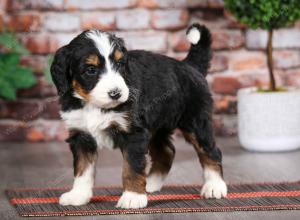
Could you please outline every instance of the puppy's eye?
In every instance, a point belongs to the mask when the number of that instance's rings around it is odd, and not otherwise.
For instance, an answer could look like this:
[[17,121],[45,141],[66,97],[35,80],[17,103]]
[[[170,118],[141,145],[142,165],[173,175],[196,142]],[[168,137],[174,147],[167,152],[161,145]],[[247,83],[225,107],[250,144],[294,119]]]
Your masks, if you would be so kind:
[[97,74],[97,70],[94,66],[90,66],[86,69],[85,73],[88,75],[92,75],[90,76],[95,75]]

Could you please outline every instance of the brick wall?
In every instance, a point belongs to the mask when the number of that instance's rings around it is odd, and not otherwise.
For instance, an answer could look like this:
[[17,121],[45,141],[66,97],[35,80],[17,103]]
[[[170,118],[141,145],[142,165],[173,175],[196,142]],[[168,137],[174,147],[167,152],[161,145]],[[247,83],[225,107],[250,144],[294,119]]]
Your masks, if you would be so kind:
[[[0,100],[0,140],[28,140],[32,141],[55,140],[63,140],[67,133],[59,120],[57,99],[55,89],[45,81],[42,73],[46,63],[46,55],[54,52],[59,47],[69,42],[72,38],[85,29],[94,28],[111,31],[124,38],[129,49],[146,49],[169,55],[179,59],[184,58],[189,46],[184,35],[187,25],[193,22],[199,22],[207,25],[213,33],[213,41],[214,55],[208,79],[212,89],[215,102],[215,112],[214,116],[217,135],[236,135],[236,93],[239,88],[248,86],[263,85],[267,83],[267,75],[266,62],[263,50],[266,43],[266,33],[262,31],[247,30],[244,26],[236,22],[229,14],[224,11],[222,0],[64,0],[0,0],[0,31],[5,26],[17,32],[20,39],[33,54],[23,58],[23,63],[32,67],[38,79],[38,84],[32,88],[19,91],[17,101],[10,101]],[[274,41],[275,50],[274,57],[276,77],[280,85],[287,85],[300,86],[300,25],[298,21],[295,26],[280,30],[275,32]]]

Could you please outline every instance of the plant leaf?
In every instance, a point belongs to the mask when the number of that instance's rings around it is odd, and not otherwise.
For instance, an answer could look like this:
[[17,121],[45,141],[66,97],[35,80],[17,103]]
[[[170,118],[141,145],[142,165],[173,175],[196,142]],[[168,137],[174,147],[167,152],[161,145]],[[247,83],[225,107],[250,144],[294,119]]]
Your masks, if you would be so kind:
[[44,70],[44,74],[46,79],[48,83],[53,84],[53,83],[50,70],[51,65],[53,61],[54,57],[53,55],[48,55],[47,60],[47,65],[45,69]]
[[13,86],[17,89],[24,88],[28,88],[32,86],[36,83],[36,79],[32,73],[31,69],[23,67],[17,67],[15,70],[15,72],[12,72],[9,78],[10,78]]
[[0,96],[2,96],[4,98],[11,100],[15,100],[16,98],[16,92],[14,88],[8,83],[10,82],[4,81],[4,80],[0,78]]
[[16,37],[14,33],[6,32],[0,34],[0,45],[2,45],[2,46],[10,51],[17,53],[22,54],[24,55],[29,53],[27,49],[22,45]]

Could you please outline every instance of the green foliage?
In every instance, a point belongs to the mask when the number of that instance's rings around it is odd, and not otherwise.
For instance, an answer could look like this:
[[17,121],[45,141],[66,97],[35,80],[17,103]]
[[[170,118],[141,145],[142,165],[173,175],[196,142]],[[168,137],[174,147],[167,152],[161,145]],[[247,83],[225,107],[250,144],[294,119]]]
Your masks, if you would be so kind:
[[28,54],[28,52],[26,48],[21,44],[20,43],[16,37],[14,33],[8,32],[4,32],[0,34],[0,45],[2,45],[6,50],[16,52],[14,53],[24,54]]
[[250,27],[255,29],[260,28],[268,30],[283,27],[295,21],[300,18],[300,0],[225,0],[225,6],[240,22],[245,24]]
[[51,65],[53,61],[54,57],[53,55],[48,55],[47,58],[47,65],[45,69],[44,70],[44,74],[47,81],[48,82],[51,84],[53,83],[50,70]]
[[29,53],[19,42],[16,38],[14,34],[10,33],[0,33],[0,42],[1,48],[4,48],[4,52],[0,53],[0,96],[4,98],[13,100],[16,99],[16,91],[21,88],[26,88],[30,87],[36,83],[36,80],[30,68],[21,66],[20,63],[21,56]]

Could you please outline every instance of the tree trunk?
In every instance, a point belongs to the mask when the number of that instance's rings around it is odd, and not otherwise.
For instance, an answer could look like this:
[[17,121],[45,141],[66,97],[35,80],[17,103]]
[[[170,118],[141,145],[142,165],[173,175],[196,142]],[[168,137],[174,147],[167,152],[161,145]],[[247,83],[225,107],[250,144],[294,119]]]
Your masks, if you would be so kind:
[[273,33],[273,29],[270,29],[268,32],[267,52],[267,62],[268,66],[269,74],[270,81],[269,88],[271,91],[276,91],[276,83],[273,71],[273,47],[272,43]]

